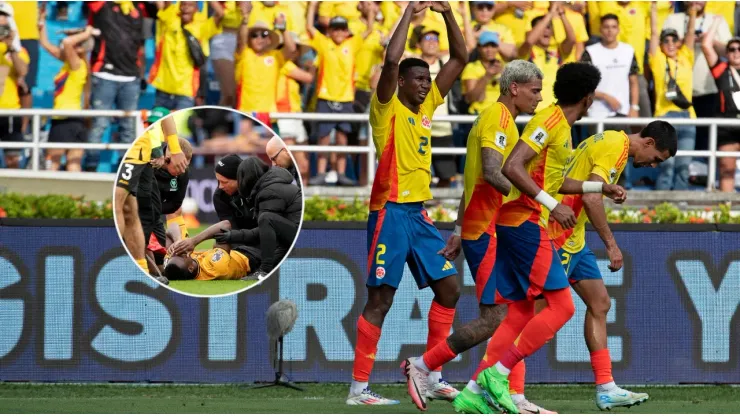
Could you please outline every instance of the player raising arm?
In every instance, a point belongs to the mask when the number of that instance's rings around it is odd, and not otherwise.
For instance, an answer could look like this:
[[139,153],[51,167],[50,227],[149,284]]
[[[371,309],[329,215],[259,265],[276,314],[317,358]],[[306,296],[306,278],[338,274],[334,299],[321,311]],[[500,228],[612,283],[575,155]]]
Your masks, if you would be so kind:
[[[514,119],[521,113],[533,113],[541,99],[543,73],[533,63],[518,59],[506,65],[501,77],[501,95],[497,102],[487,108],[478,116],[468,137],[465,171],[465,190],[460,202],[458,225],[453,236],[461,234],[465,257],[475,281],[480,310],[480,316],[458,329],[443,342],[439,342],[436,346],[414,361],[413,365],[424,372],[447,363],[461,353],[488,339],[505,316],[507,306],[494,304],[496,278],[492,276],[496,253],[495,219],[504,195],[510,194],[511,184],[500,171],[506,154],[510,152],[519,136]],[[465,413],[490,413],[490,409],[474,379],[453,401],[455,411]],[[453,260],[459,252],[460,237],[456,241],[452,238],[448,240],[447,251],[449,260]]]
[[[372,369],[384,319],[390,308],[407,263],[420,289],[430,285],[435,295],[429,314],[428,350],[449,336],[459,292],[456,267],[438,252],[446,245],[424,209],[423,202],[431,199],[431,128],[433,112],[439,106],[466,64],[467,54],[463,37],[447,2],[414,2],[407,6],[390,41],[377,89],[370,102],[370,122],[379,162],[371,193],[368,223],[368,301],[357,323],[357,338],[351,388],[346,403],[352,405],[381,405],[399,403],[376,395],[368,387],[369,376]],[[433,83],[428,64],[422,60],[411,58],[401,61],[412,16],[428,7],[443,16],[447,29],[450,47],[450,58],[441,69]],[[407,360],[405,369],[418,385],[409,392],[418,408],[426,408],[426,391],[427,377],[414,369]],[[458,391],[442,380],[439,368],[428,374],[433,386],[427,391],[435,398],[452,400]]]
[[[596,404],[602,411],[621,406],[629,406],[646,401],[649,395],[643,393],[634,393],[618,387],[612,378],[610,354],[607,345],[607,315],[611,303],[594,255],[585,242],[585,222],[590,221],[605,245],[610,262],[609,269],[613,272],[622,268],[623,258],[608,224],[601,195],[594,193],[561,197],[563,203],[571,207],[577,217],[577,225],[571,230],[564,231],[557,224],[550,222],[550,234],[559,250],[559,254],[567,276],[572,287],[587,306],[584,325],[585,340],[589,351],[596,384]],[[581,143],[575,151],[566,169],[567,178],[608,184],[616,183],[624,169],[629,157],[633,158],[633,167],[655,167],[676,154],[677,146],[677,133],[672,125],[664,121],[653,121],[639,133],[628,135],[620,131],[608,131],[593,136]]]

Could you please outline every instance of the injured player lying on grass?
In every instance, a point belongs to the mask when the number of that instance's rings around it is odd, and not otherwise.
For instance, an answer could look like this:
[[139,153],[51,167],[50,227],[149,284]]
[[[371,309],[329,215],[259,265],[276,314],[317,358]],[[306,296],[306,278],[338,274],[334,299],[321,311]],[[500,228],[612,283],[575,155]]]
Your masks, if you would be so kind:
[[209,227],[194,237],[182,239],[178,224],[172,224],[167,231],[168,254],[163,272],[164,276],[170,280],[236,280],[245,278],[252,270],[256,270],[259,266],[261,261],[261,254],[259,249],[251,246],[222,244],[214,242],[213,248],[205,251],[195,251],[195,247],[205,241],[213,239],[215,235],[231,228],[230,221],[223,221]]

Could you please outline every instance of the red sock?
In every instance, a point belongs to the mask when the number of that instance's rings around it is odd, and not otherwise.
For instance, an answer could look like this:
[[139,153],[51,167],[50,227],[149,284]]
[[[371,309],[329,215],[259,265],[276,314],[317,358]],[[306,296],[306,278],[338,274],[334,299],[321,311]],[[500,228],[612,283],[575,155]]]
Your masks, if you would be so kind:
[[525,379],[526,369],[525,361],[521,359],[511,370],[511,372],[508,378],[510,384],[510,388],[509,390],[510,394],[524,394]]
[[[511,372],[508,378],[510,384],[510,388],[509,390],[510,394],[524,394],[525,379],[526,369],[525,361],[521,359],[511,370]],[[515,341],[515,345],[518,345],[519,338]]]
[[424,362],[431,371],[440,371],[442,365],[443,365],[454,359],[457,355],[449,346],[446,340],[443,340],[423,355]]
[[[445,346],[449,350],[449,346],[447,346],[446,338],[450,335],[450,331],[454,320],[455,308],[447,308],[433,301],[428,314],[428,328],[427,351],[430,352],[439,344],[444,344],[443,350],[437,353],[440,359],[448,357],[452,351],[443,351]],[[432,371],[441,371],[440,365],[449,361],[457,355],[453,353],[452,357],[441,363],[427,367]],[[434,363],[439,362],[435,358]]]
[[512,345],[519,335],[522,329],[534,315],[534,302],[528,301],[518,301],[508,305],[507,315],[493,335],[486,349],[486,352],[471,380],[476,380],[480,372],[494,365],[508,348]]
[[595,377],[595,381],[597,385],[608,383],[613,381],[612,372],[612,365],[610,357],[609,350],[606,348],[590,353],[591,364]]
[[522,331],[518,349],[526,357],[531,355],[547,343],[574,314],[575,308],[569,287],[556,290],[543,292],[548,305],[529,322]]
[[357,341],[355,350],[355,354],[352,377],[354,381],[367,382],[373,367],[377,350],[377,346],[381,333],[381,328],[370,323],[361,315],[357,323]]

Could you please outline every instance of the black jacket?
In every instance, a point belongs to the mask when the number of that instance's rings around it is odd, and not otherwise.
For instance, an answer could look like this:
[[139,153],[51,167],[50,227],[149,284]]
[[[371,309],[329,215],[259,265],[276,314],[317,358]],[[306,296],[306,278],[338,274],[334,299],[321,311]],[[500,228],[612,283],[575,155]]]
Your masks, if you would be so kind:
[[[302,192],[300,188],[292,183],[294,178],[289,171],[281,167],[276,166],[269,169],[256,180],[256,183],[250,180],[246,180],[247,183],[254,183],[247,199],[246,203],[254,218],[258,218],[261,213],[266,212],[271,212],[282,216],[298,225],[301,221],[302,209]],[[240,194],[244,191],[241,185],[244,182],[240,181]]]
[[161,213],[166,215],[174,213],[180,208],[185,197],[189,180],[189,170],[182,174],[176,177],[170,175],[166,169],[155,169],[154,173],[161,201]]
[[123,13],[120,6],[115,3],[101,1],[88,3],[91,14],[89,24],[101,30],[100,36],[94,37],[95,43],[91,55],[91,73],[102,72],[120,76],[129,76],[140,77],[139,62],[139,50],[144,45],[143,21],[144,6],[140,4],[127,15]]
[[227,220],[231,222],[232,230],[245,229],[249,230],[257,228],[257,221],[248,211],[245,200],[238,194],[231,196],[219,189],[214,192],[213,199],[213,205],[220,222]]

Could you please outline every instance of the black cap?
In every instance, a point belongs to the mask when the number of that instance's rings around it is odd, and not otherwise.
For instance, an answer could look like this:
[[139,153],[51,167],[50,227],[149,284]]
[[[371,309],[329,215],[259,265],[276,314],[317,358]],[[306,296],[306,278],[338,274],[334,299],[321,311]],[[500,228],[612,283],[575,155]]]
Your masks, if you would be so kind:
[[680,38],[677,31],[674,29],[670,28],[666,28],[661,31],[660,36],[660,41],[662,42],[666,37],[671,36],[675,37],[676,39]]
[[345,17],[341,16],[334,16],[329,22],[329,27],[332,28],[348,28],[348,21]]
[[241,157],[235,154],[230,154],[220,159],[216,164],[215,168],[215,172],[227,178],[227,179],[236,180],[237,176],[238,167],[242,161]]

